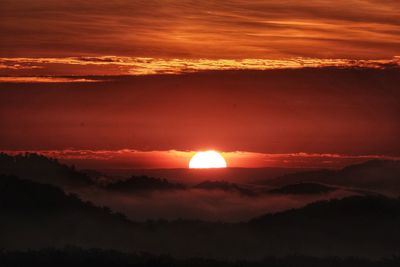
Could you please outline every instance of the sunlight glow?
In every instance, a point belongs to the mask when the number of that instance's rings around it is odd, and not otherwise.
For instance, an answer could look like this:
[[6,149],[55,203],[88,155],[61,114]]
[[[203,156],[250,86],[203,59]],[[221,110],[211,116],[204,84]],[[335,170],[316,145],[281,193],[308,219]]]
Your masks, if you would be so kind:
[[226,168],[227,164],[225,160],[218,152],[212,150],[208,150],[210,151],[198,152],[191,158],[191,159],[189,163],[189,168]]

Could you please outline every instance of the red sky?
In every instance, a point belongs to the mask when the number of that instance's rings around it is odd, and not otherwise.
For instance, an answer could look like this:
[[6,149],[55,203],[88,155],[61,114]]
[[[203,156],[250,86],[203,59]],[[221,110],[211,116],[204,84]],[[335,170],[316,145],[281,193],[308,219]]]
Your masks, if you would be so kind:
[[[130,158],[134,167],[180,167],[183,161],[168,152],[190,153],[200,149],[214,149],[238,153],[231,160],[233,166],[282,166],[339,165],[352,160],[380,157],[400,157],[400,90],[400,2],[388,0],[284,1],[139,1],[5,0],[0,3],[1,22],[0,27],[0,151],[45,151],[62,156],[65,151],[90,151],[98,155],[106,151],[112,156],[119,151],[137,151]],[[240,159],[238,151],[258,156],[251,160]],[[172,156],[166,162],[161,154]],[[141,152],[154,151],[150,157]],[[301,155],[306,163],[297,160]]]
[[2,38],[0,45],[0,57],[56,57],[90,55],[95,56],[111,55],[126,56],[140,56],[162,58],[275,58],[300,57],[327,58],[389,58],[398,54],[400,42],[399,30],[400,12],[400,3],[396,0],[310,0],[306,1],[292,0],[285,1],[265,0],[196,1],[190,0],[170,0],[166,1],[146,0],[89,1],[73,0],[1,0],[0,7],[2,17],[0,27]]

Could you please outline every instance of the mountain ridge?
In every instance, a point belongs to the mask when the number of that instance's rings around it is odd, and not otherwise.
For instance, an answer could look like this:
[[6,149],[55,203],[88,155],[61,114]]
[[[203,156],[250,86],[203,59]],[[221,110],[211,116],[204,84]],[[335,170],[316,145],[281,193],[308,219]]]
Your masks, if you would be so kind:
[[[169,254],[179,258],[194,257],[202,257],[220,259],[260,259],[270,255],[281,256],[295,254],[315,256],[353,256],[376,259],[397,253],[400,234],[397,229],[400,222],[400,199],[381,196],[355,196],[337,200],[315,202],[304,207],[274,214],[263,215],[247,222],[235,223],[178,220],[170,221],[150,221],[142,223],[132,222],[106,208],[93,207],[90,203],[79,201],[75,195],[67,195],[57,187],[8,176],[1,176],[0,211],[5,216],[0,222],[1,235],[0,246],[9,249],[24,249],[54,247],[58,248],[70,245],[92,248],[117,249],[123,251],[145,251],[158,254]],[[40,208],[46,203],[52,203],[56,206],[44,208],[43,211],[30,213],[32,206]],[[20,202],[17,206],[14,202]]]

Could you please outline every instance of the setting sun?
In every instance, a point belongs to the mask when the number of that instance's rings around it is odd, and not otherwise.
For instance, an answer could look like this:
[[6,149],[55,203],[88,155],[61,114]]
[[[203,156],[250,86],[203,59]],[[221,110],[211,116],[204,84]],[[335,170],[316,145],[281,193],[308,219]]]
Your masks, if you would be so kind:
[[210,151],[198,152],[191,158],[191,159],[189,163],[189,168],[226,168],[227,164],[225,160],[219,153],[215,151],[209,150]]

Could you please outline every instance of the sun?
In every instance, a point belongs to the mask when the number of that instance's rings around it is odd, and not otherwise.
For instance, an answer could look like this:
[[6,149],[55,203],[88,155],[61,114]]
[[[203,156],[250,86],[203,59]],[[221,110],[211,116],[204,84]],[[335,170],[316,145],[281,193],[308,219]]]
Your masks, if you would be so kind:
[[225,160],[218,152],[212,150],[208,150],[210,151],[197,152],[191,159],[189,163],[189,168],[226,168],[227,164]]

